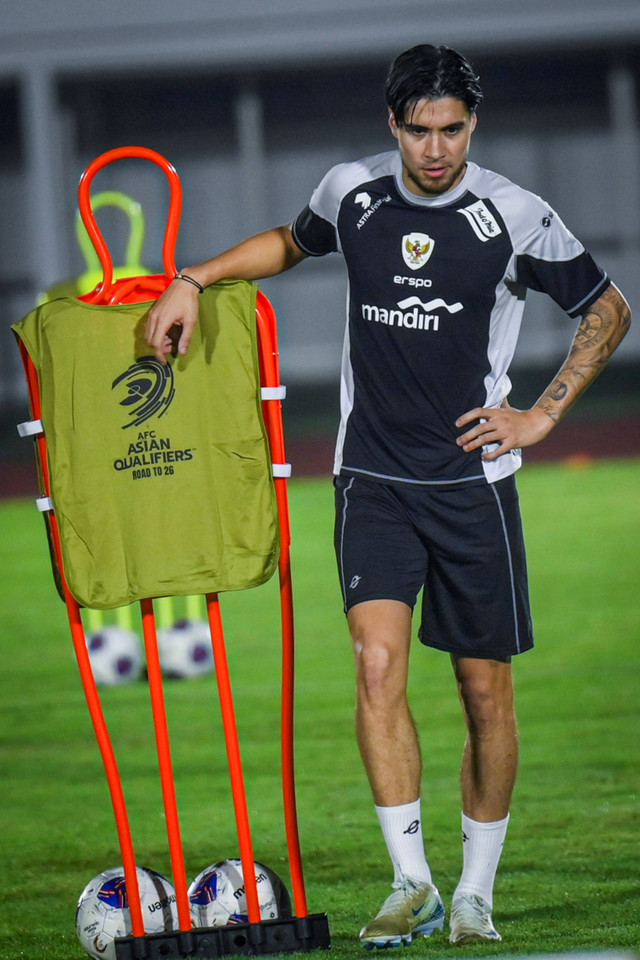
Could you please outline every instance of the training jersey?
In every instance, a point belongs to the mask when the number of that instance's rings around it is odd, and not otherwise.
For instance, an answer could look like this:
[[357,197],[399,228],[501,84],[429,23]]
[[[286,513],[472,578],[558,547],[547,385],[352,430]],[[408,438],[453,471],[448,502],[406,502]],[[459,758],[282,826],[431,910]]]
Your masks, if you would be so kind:
[[467,428],[455,428],[455,419],[475,407],[498,407],[511,390],[508,372],[520,329],[527,288],[549,294],[572,317],[578,317],[609,286],[607,275],[543,200],[495,173],[470,162],[460,183],[451,191],[433,198],[414,195],[403,183],[400,152],[392,151],[333,167],[316,188],[309,203],[292,224],[293,238],[304,253],[316,257],[339,251],[345,258],[349,282],[348,313],[343,350],[340,399],[341,413],[334,463],[335,474],[366,476],[390,483],[443,484],[495,481],[514,472],[521,464],[521,452],[513,450],[492,462],[483,462],[480,450],[466,454],[455,442]]

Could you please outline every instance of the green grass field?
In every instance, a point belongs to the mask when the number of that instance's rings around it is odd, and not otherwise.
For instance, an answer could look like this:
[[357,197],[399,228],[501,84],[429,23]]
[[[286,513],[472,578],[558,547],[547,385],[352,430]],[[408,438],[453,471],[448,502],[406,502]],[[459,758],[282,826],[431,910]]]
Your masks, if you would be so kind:
[[[640,590],[639,586],[640,460],[527,467],[519,480],[528,545],[537,648],[514,663],[521,739],[521,770],[496,891],[494,918],[504,940],[499,944],[456,949],[443,934],[412,945],[414,957],[513,955],[636,947],[640,940],[639,813]],[[107,788],[75,664],[64,607],[53,588],[42,520],[30,502],[0,502],[2,581],[0,586],[2,859],[0,885],[0,959],[79,960],[84,956],[74,932],[75,902],[91,876],[121,862]],[[296,754],[300,829],[310,912],[328,912],[336,960],[363,955],[356,933],[388,893],[389,869],[353,736],[352,664],[332,556],[332,493],[330,480],[297,480],[290,485],[297,634]],[[222,600],[256,856],[288,880],[279,785],[279,632],[276,583]],[[165,685],[188,877],[213,861],[238,854],[215,683],[211,677]],[[424,810],[427,850],[436,881],[448,904],[460,870],[458,768],[463,730],[448,658],[414,644],[411,693],[424,751]],[[143,683],[103,692],[103,702],[120,764],[139,862],[170,875],[148,697]]]

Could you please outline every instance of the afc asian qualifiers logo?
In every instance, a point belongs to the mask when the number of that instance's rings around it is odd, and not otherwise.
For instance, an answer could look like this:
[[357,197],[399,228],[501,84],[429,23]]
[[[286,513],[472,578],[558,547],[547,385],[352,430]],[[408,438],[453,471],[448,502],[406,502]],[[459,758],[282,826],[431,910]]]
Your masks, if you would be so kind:
[[412,270],[417,270],[424,266],[429,259],[434,249],[435,241],[426,234],[416,232],[403,236],[402,241],[402,253],[405,264]]
[[166,413],[175,395],[173,372],[169,363],[163,364],[153,356],[141,357],[122,374],[113,381],[112,390],[122,384],[126,389],[126,395],[119,402],[121,406],[134,408],[128,413],[131,418],[121,429],[138,426],[153,416],[161,417]]

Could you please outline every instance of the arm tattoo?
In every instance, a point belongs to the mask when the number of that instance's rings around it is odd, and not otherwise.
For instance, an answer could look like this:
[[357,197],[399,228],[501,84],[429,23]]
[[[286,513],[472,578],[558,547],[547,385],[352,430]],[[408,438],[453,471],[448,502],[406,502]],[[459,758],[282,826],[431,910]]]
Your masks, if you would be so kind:
[[631,317],[627,303],[615,286],[611,285],[603,295],[591,306],[581,319],[565,363],[553,381],[536,404],[553,420],[557,422],[563,416],[578,397],[595,378],[608,361],[628,330]]
[[563,399],[567,395],[568,389],[567,384],[561,381],[556,380],[552,386],[550,393],[550,398],[555,401],[559,401]]

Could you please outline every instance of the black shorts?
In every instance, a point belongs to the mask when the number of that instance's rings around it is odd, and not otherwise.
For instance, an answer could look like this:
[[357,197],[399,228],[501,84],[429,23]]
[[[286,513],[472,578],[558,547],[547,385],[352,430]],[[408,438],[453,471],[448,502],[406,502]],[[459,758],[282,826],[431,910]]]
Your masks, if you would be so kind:
[[511,476],[491,484],[433,486],[385,484],[363,477],[335,477],[336,503],[335,547],[346,612],[357,603],[377,599],[395,599],[413,607],[423,588],[422,615],[419,637],[423,644],[462,656],[501,660],[530,649],[533,643],[524,541],[515,478]]

